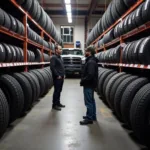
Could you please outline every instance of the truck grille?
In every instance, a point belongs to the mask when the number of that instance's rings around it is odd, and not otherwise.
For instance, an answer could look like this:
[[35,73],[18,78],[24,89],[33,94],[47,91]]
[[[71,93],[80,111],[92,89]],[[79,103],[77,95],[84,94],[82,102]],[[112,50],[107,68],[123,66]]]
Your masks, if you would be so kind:
[[75,57],[64,57],[63,60],[64,64],[69,65],[76,65],[81,64],[81,58]]

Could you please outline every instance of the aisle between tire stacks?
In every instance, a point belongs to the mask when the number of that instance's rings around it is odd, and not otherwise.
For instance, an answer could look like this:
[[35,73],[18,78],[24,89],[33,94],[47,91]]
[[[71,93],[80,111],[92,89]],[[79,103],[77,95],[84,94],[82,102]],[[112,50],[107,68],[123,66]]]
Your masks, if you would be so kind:
[[80,126],[79,122],[85,114],[85,109],[83,99],[82,89],[79,85],[80,79],[66,79],[65,81],[64,88],[62,94],[62,102],[67,106],[59,112],[52,110],[51,109],[52,96],[53,90],[51,90],[31,111],[25,118],[21,119],[14,123],[14,127],[9,129],[0,142],[0,149],[9,150],[93,150],[91,149],[98,150],[140,150],[139,146],[131,140],[126,131],[122,128],[120,124],[110,111],[99,99],[96,93],[95,95],[97,106],[98,122],[92,125],[88,126]]

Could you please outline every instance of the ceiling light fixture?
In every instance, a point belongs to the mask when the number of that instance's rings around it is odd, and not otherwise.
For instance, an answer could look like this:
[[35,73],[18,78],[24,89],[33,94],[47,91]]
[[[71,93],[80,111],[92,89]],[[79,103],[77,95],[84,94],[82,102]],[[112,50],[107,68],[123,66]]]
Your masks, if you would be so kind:
[[68,12],[66,13],[71,12],[71,5],[70,4],[66,4],[66,10]]
[[70,0],[65,0],[66,5],[67,4],[70,4]]

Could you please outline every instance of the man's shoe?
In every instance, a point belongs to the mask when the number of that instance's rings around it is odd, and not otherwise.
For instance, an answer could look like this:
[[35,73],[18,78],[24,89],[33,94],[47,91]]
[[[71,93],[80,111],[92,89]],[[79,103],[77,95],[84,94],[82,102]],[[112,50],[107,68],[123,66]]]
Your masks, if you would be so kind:
[[62,111],[60,110],[62,109],[57,106],[53,106],[52,109],[59,111]]
[[[88,117],[87,116],[83,116],[84,121],[85,120],[88,120]],[[93,118],[93,121],[97,121],[97,118]]]
[[84,121],[85,120],[88,119],[87,116],[83,116]]
[[93,124],[93,122],[94,121],[90,120],[84,119],[86,120],[80,121],[80,125],[86,125]]
[[65,108],[65,105],[59,104],[56,106],[63,108]]

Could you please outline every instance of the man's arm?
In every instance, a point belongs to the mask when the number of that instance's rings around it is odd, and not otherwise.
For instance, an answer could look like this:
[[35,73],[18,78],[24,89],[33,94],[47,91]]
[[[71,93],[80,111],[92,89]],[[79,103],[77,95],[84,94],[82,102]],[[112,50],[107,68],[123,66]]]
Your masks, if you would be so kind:
[[52,71],[54,75],[54,76],[59,77],[59,75],[56,69],[55,70],[56,62],[56,58],[54,57],[53,56],[50,60],[50,66]]

